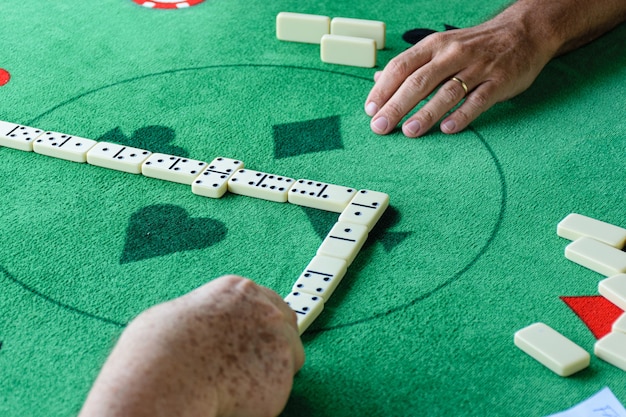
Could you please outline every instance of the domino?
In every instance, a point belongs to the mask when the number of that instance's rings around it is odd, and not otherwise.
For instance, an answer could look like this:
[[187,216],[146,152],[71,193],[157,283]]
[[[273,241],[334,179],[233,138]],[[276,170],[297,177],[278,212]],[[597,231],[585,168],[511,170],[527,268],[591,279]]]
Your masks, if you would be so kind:
[[330,18],[326,16],[308,14],[285,12],[279,12],[276,18],[276,35],[279,40],[315,44],[320,44],[322,36],[330,33]]
[[324,307],[324,302],[321,296],[308,294],[303,292],[293,291],[284,300],[291,308],[296,313],[298,330],[301,336],[306,330],[321,313]]
[[341,213],[352,199],[356,192],[351,188],[319,182],[304,179],[300,179],[291,188],[288,195],[288,201],[293,204],[323,210],[334,212]]
[[594,346],[594,352],[597,357],[625,371],[626,371],[626,333],[616,332],[611,332],[596,342]]
[[326,63],[367,68],[373,68],[376,64],[376,41],[370,39],[346,36],[329,34],[322,36],[321,42],[320,55],[322,61]]
[[353,262],[366,240],[368,235],[368,230],[366,226],[339,221],[335,224],[326,237],[317,251],[317,255],[327,256],[345,260],[348,266]]
[[294,182],[294,179],[247,169],[239,169],[228,181],[228,189],[231,193],[278,202],[288,202],[288,192]]
[[371,231],[389,205],[389,196],[385,193],[367,190],[360,190],[339,217],[339,222],[346,222],[364,225]]
[[31,127],[0,121],[0,146],[3,146],[23,151],[29,152],[33,151],[33,143],[43,132],[43,130]]
[[193,182],[207,166],[206,162],[160,153],[153,153],[144,161],[141,167],[141,171],[144,176],[189,185],[191,185]]
[[211,198],[220,198],[226,193],[228,186],[228,179],[238,170],[244,168],[244,163],[240,161],[223,157],[219,157],[214,159],[198,177],[192,182],[192,193]]
[[320,295],[326,303],[347,271],[347,262],[341,259],[324,256],[316,256],[311,261],[295,283],[293,287],[292,291],[297,292],[305,292],[312,295]]
[[87,158],[86,156],[88,151],[97,144],[97,141],[55,132],[48,131],[39,136],[33,143],[33,151],[39,154],[80,163],[86,162]]
[[621,249],[626,245],[626,229],[576,213],[571,213],[557,224],[557,235],[573,241],[581,237],[589,237],[611,246]]
[[379,50],[384,49],[386,38],[386,27],[385,23],[381,21],[336,17],[331,20],[330,33],[334,35],[340,35],[353,37],[366,38],[375,40],[377,49]]
[[612,327],[612,331],[614,332],[618,332],[625,333],[626,335],[626,313],[624,313],[613,323]]
[[517,347],[558,375],[564,377],[569,376],[589,366],[590,362],[590,357],[589,353],[555,330],[543,323],[535,323],[516,332],[514,336],[514,342]]
[[565,249],[565,254],[566,258],[583,266],[606,276],[612,276],[626,272],[626,253],[613,247],[587,237],[581,237],[568,245]]
[[626,311],[626,274],[619,274],[605,279],[599,282],[598,289],[600,294],[621,309]]
[[87,154],[87,161],[89,164],[115,170],[136,174],[141,174],[141,164],[150,156],[151,152],[144,150],[106,142],[98,142]]

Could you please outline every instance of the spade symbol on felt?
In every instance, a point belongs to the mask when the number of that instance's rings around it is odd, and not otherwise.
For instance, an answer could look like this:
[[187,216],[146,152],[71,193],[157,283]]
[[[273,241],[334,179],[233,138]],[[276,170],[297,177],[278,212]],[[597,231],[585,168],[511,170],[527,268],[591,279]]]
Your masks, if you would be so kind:
[[188,152],[182,148],[171,144],[175,138],[175,131],[171,128],[163,126],[153,125],[155,126],[148,126],[135,130],[131,137],[127,137],[125,133],[118,127],[114,128],[97,139],[99,141],[111,142],[141,149],[151,150],[149,151],[184,157],[188,157]]
[[[404,40],[410,44],[413,45],[417,43],[423,39],[431,34],[438,32],[432,29],[424,28],[417,28],[410,30],[406,31],[402,36],[403,40]],[[452,26],[445,24],[445,31],[457,29],[459,28]]]
[[228,230],[222,222],[209,218],[191,218],[185,209],[178,206],[165,204],[144,207],[131,216],[127,230],[125,245],[120,260],[120,264],[128,263],[187,250],[203,249],[216,244],[225,239]]

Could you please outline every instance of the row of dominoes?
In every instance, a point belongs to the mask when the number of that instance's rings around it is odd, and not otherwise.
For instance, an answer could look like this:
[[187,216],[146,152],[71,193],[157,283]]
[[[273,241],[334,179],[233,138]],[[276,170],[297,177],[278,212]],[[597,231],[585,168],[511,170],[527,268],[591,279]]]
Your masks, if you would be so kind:
[[[557,235],[573,241],[565,249],[566,258],[608,277],[598,283],[599,293],[621,309],[626,311],[626,253],[622,250],[626,245],[626,229],[573,212],[557,224]],[[515,333],[515,345],[561,376],[568,376],[587,367],[590,361],[589,353],[553,329],[542,323],[537,323]],[[594,354],[599,358],[621,369],[626,371],[626,313],[624,313],[612,324],[612,331],[594,344]]]
[[377,50],[384,49],[386,37],[386,26],[384,22],[370,20],[336,17],[331,20],[328,16],[286,12],[280,12],[276,18],[276,35],[279,40],[304,43],[320,44],[320,59],[326,63],[371,68],[376,65]]
[[327,211],[340,213],[338,220],[319,247],[315,256],[295,283],[291,293],[284,299],[297,314],[300,334],[319,316],[325,303],[334,291],[360,250],[372,229],[388,206],[390,197],[384,193],[368,190],[356,190],[351,188],[304,179],[296,180],[283,176],[245,169],[242,161],[221,157],[215,158],[211,163],[105,142],[100,142],[57,132],[45,131],[36,128],[0,121],[0,145],[24,151],[28,151],[80,163],[86,162],[92,165],[178,183],[190,185],[194,194],[218,199],[228,192],[278,202],[286,202]]

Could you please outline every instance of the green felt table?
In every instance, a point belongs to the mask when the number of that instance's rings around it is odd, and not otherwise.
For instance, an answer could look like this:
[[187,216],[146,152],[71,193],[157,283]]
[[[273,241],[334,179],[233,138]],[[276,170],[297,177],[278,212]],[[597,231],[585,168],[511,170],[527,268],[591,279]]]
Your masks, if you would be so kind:
[[[550,63],[529,91],[490,110],[461,134],[449,136],[436,131],[414,141],[397,132],[383,138],[372,133],[363,107],[375,70],[321,63],[318,46],[277,41],[274,17],[282,11],[379,20],[387,23],[387,47],[377,55],[378,69],[408,46],[402,33],[417,27],[444,31],[444,24],[468,28],[497,13],[506,2],[459,1],[327,2],[212,0],[181,10],[153,10],[126,0],[71,1],[3,0],[0,4],[0,64],[12,77],[0,90],[0,120],[206,161],[221,156],[243,160],[250,169],[389,193],[391,204],[322,313],[303,337],[308,361],[298,374],[284,416],[542,416],[567,408],[608,385],[622,402],[626,401],[626,373],[592,356],[590,368],[566,379],[554,374],[513,346],[514,332],[536,321],[546,322],[591,353],[597,337],[565,300],[598,300],[597,285],[602,276],[566,260],[563,251],[568,242],[556,235],[556,224],[572,211],[626,227],[626,124],[624,116],[626,89],[625,25],[591,44]],[[339,216],[335,213],[229,194],[220,199],[199,197],[188,186],[0,147],[0,416],[75,416],[99,370],[125,325],[145,308],[185,293],[226,272],[247,276],[285,296]],[[591,302],[591,316],[606,332],[615,316],[605,304]]]

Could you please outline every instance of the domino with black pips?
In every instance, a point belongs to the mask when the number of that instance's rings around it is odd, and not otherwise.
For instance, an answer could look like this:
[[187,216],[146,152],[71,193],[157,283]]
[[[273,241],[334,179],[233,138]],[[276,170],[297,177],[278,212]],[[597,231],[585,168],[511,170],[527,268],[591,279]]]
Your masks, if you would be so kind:
[[33,152],[52,157],[80,163],[86,162],[88,151],[95,146],[98,142],[94,140],[84,138],[56,132],[48,131],[39,136],[33,144]]
[[368,190],[359,190],[356,194],[347,207],[344,209],[339,217],[339,222],[346,222],[363,225],[367,226],[368,232],[372,230],[383,214],[389,205],[389,195],[385,193]]
[[304,179],[298,179],[289,190],[288,201],[293,204],[333,212],[341,213],[349,203],[356,193],[355,189],[347,187]]
[[288,192],[294,182],[294,179],[282,176],[246,169],[239,169],[228,181],[228,190],[232,193],[282,203],[287,202],[288,198]]
[[326,256],[315,256],[310,262],[295,283],[293,287],[292,291],[298,291],[320,296],[327,302],[346,273],[347,269],[347,264],[345,260]]
[[194,194],[212,198],[220,198],[228,191],[228,181],[237,170],[244,168],[244,163],[238,160],[222,157],[218,157],[213,160],[197,178],[192,182],[192,191]]
[[3,121],[0,121],[0,146],[7,147],[23,151],[32,152],[33,150],[33,143],[44,131],[37,128],[26,126]]
[[297,325],[300,336],[306,331],[306,330],[322,312],[324,307],[324,302],[323,297],[298,291],[292,291],[284,300],[296,314],[297,318]]
[[142,163],[152,154],[149,151],[132,147],[125,146],[107,142],[98,142],[87,154],[87,162],[92,165],[133,174],[140,174]]
[[333,257],[345,260],[348,266],[353,262],[368,237],[368,230],[366,226],[352,223],[338,221],[333,227],[323,241],[317,251],[317,255]]
[[144,176],[187,185],[191,185],[193,182],[207,166],[207,162],[161,153],[153,153],[144,161],[141,167],[141,171]]

